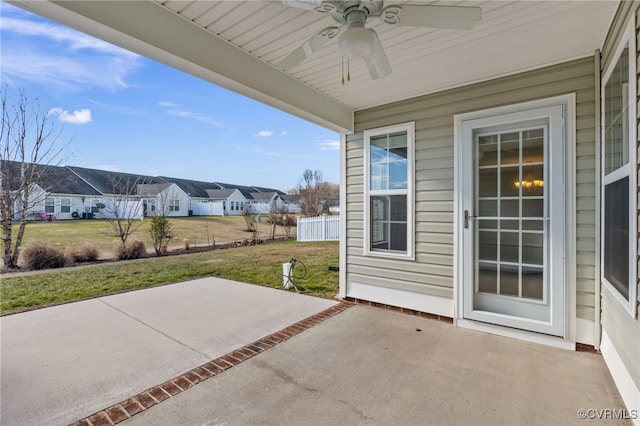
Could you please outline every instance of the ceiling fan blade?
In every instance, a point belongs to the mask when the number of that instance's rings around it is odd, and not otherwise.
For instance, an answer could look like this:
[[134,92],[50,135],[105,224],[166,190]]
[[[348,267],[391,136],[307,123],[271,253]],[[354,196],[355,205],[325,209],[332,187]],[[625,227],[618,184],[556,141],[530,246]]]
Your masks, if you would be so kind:
[[282,2],[285,6],[290,7],[306,10],[314,10],[322,4],[323,0],[282,0]]
[[340,32],[340,28],[336,26],[331,26],[322,30],[293,51],[275,66],[281,69],[286,70],[292,69],[301,63],[323,47]]
[[380,79],[385,77],[390,74],[392,70],[381,42],[376,32],[374,32],[375,36],[371,53],[367,56],[364,59],[372,79]]
[[478,7],[454,6],[416,5],[392,5],[385,8],[381,15],[384,22],[390,24],[396,24],[404,26],[431,27],[449,29],[459,29],[463,30],[472,28],[477,24],[482,21],[482,9]]

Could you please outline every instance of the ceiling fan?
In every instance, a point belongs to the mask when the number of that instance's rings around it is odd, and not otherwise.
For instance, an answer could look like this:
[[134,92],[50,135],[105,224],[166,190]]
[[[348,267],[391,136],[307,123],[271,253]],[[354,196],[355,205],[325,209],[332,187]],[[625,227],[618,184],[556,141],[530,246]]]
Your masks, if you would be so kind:
[[385,6],[383,0],[357,0],[349,1],[327,0],[282,0],[284,6],[330,14],[338,24],[323,29],[293,51],[276,65],[285,71],[294,68],[323,47],[340,33],[346,25],[347,29],[338,38],[338,45],[343,56],[348,60],[363,58],[373,79],[383,78],[391,73],[391,68],[378,34],[373,29],[364,28],[368,18],[380,17],[384,23],[394,25],[451,29],[470,29],[482,20],[482,10],[478,7],[405,4],[394,4]]

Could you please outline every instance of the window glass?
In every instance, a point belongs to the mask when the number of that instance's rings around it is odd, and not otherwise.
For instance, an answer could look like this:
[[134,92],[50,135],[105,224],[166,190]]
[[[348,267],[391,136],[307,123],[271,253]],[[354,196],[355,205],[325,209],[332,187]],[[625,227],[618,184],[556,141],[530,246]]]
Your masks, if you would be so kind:
[[69,213],[70,211],[71,206],[71,202],[70,198],[61,198],[61,207],[60,211],[63,213]]
[[365,227],[369,233],[368,237],[369,245],[365,248],[365,252],[386,252],[400,254],[412,254],[412,238],[411,207],[412,199],[409,189],[411,185],[409,180],[412,175],[409,160],[411,155],[413,132],[409,133],[409,129],[413,130],[413,124],[396,126],[392,131],[388,132],[372,130],[365,132],[365,148],[368,152],[369,164],[365,166],[368,174],[366,193],[368,208],[368,223]]
[[631,267],[637,254],[633,236],[637,221],[635,168],[630,165],[636,164],[635,143],[636,139],[635,112],[636,86],[635,76],[636,72],[635,24],[631,22],[616,53],[610,69],[606,70],[602,98],[602,165],[601,169],[602,195],[601,219],[602,228],[601,251],[602,260],[601,273],[603,283],[619,302],[635,317],[636,306],[636,279]]
[[628,94],[629,88],[629,49],[627,46],[623,51],[614,69],[605,86],[604,95],[604,171],[606,175],[616,170],[622,166],[628,163],[629,135],[629,111],[628,113],[629,98]]
[[604,239],[603,243],[604,247],[603,257],[604,261],[604,276],[625,299],[629,300],[629,176],[605,186],[604,219]]
[[45,212],[48,213],[54,213],[55,211],[55,202],[53,198],[49,198],[49,197],[45,199]]

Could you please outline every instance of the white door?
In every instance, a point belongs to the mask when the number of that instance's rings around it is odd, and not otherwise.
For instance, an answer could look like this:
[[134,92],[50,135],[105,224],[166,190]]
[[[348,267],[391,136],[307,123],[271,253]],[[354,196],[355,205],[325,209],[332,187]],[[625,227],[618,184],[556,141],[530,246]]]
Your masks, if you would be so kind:
[[461,162],[463,173],[460,230],[462,234],[463,294],[463,318],[558,336],[565,336],[564,211],[564,129],[563,106],[559,105],[521,112],[497,115],[463,122]]

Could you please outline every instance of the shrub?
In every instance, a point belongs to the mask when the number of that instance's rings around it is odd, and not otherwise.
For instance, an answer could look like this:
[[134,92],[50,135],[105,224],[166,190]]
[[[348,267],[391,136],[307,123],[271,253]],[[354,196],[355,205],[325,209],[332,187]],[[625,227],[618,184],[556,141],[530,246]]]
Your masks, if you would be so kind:
[[142,258],[146,255],[146,249],[144,244],[141,240],[137,240],[127,244],[118,246],[118,247],[115,251],[115,255],[118,260],[126,260]]
[[73,249],[68,252],[68,256],[72,261],[77,263],[84,262],[91,262],[97,260],[99,254],[97,249],[92,246],[85,245],[84,247],[77,249]]
[[173,237],[170,235],[172,226],[167,217],[163,215],[158,215],[151,218],[150,233],[155,252],[158,255],[166,253],[169,241]]
[[24,259],[26,269],[31,270],[39,270],[51,268],[59,268],[65,266],[65,256],[60,250],[40,245],[36,245],[25,248],[22,254]]

